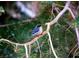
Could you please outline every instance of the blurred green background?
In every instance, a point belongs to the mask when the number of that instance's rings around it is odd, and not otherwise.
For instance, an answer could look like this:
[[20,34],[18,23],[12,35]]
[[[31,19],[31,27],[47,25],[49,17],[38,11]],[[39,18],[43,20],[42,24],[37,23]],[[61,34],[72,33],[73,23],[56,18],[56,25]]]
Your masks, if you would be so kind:
[[[41,8],[42,8],[40,12],[40,14],[37,18],[36,17],[34,21],[28,22],[22,22],[25,20],[20,19],[22,20],[18,20],[10,19],[10,18],[6,20],[5,21],[6,24],[12,24],[14,25],[10,25],[5,27],[0,27],[0,38],[4,38],[14,42],[23,43],[28,42],[33,38],[32,34],[32,30],[37,24],[41,24],[43,26],[43,30],[47,29],[46,28],[45,23],[50,21],[54,19],[55,18],[51,12],[52,7],[52,3],[55,3],[60,5],[63,6],[65,5],[65,2],[58,2],[50,1],[52,2],[47,1],[47,2],[45,1],[40,2],[41,4]],[[59,20],[56,24],[52,25],[50,31],[52,39],[52,42],[54,46],[54,48],[58,57],[63,58],[73,57],[72,56],[72,54],[75,52],[73,52],[69,55],[71,49],[77,44],[76,35],[74,30],[74,26],[72,26],[72,28],[69,26],[67,22],[71,21],[68,18],[68,12],[66,12]],[[44,37],[39,38],[39,40],[38,41],[40,46],[40,50],[39,49],[37,43],[37,42],[36,42],[31,45],[31,49],[30,53],[31,52],[29,56],[31,58],[41,58],[39,57],[46,58],[54,58],[54,56],[51,50],[49,41],[48,40],[48,36],[46,35],[42,36]],[[3,58],[19,58],[17,57],[24,58],[25,56],[25,50],[23,46],[18,46],[16,53],[15,50],[14,52],[15,47],[16,46],[11,44],[7,42],[2,41],[4,42],[0,42],[0,57]],[[79,18],[77,18],[77,21],[74,21],[73,20],[72,24],[75,22],[77,22],[75,23],[79,22]],[[59,7],[61,11],[63,8],[63,7]],[[55,17],[57,14],[58,13],[55,13]],[[78,56],[79,54],[77,54],[77,58]],[[41,53],[40,51],[41,50]]]

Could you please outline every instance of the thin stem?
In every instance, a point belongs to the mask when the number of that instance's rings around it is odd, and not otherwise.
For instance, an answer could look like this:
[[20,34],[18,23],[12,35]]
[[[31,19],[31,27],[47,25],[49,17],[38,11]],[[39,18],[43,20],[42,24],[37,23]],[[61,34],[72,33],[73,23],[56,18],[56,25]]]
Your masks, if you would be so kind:
[[25,53],[27,58],[29,57],[28,53],[28,49],[26,44],[24,45],[25,49]]
[[58,20],[67,10],[69,6],[70,2],[68,1],[65,6],[63,10],[55,17],[57,18],[54,18],[54,21],[53,19],[50,23],[49,21],[50,25],[51,25],[55,24]]
[[18,45],[15,45],[15,47],[14,51],[17,52]]
[[5,41],[10,43],[16,45],[24,46],[24,44],[17,43],[10,41],[6,39],[2,39],[4,38],[0,39],[0,41]]
[[59,57],[57,56],[53,46],[50,33],[48,31],[47,35],[48,33],[50,45],[53,53],[56,59],[57,58]]
[[74,53],[73,55],[73,59],[75,56],[76,51],[77,52],[79,48],[77,48]]
[[40,59],[42,57],[41,52],[40,46],[38,41],[36,41],[37,43],[40,54]]
[[[75,30],[78,42],[78,48],[79,46],[79,32],[77,27],[75,25]],[[68,9],[72,16],[75,21],[76,16],[75,18],[75,16],[69,7]]]
[[29,45],[29,56],[30,58],[31,50],[31,45]]
[[68,55],[69,56],[73,50],[77,47],[77,43],[70,51]]

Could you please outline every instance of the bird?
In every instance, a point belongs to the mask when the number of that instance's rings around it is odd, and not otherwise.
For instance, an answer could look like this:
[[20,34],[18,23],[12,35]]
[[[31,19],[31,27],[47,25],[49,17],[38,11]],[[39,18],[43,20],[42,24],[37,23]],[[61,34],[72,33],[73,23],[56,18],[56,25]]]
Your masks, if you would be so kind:
[[39,24],[38,23],[32,31],[32,36],[37,36],[41,34],[42,34],[43,30],[42,26]]

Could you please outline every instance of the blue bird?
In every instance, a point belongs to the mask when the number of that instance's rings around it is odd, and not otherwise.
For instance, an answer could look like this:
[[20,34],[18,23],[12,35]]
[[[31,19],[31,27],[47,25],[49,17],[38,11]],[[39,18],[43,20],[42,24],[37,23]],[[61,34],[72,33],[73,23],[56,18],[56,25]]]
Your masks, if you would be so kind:
[[36,25],[34,29],[32,31],[32,36],[36,36],[42,34],[43,30],[41,25],[39,24],[37,25]]

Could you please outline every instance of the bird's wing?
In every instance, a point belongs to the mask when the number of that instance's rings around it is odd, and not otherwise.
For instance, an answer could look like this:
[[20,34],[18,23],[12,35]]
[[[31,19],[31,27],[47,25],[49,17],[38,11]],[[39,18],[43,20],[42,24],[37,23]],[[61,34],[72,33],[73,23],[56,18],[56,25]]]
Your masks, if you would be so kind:
[[39,27],[35,27],[32,32],[32,34],[33,34],[39,31]]

